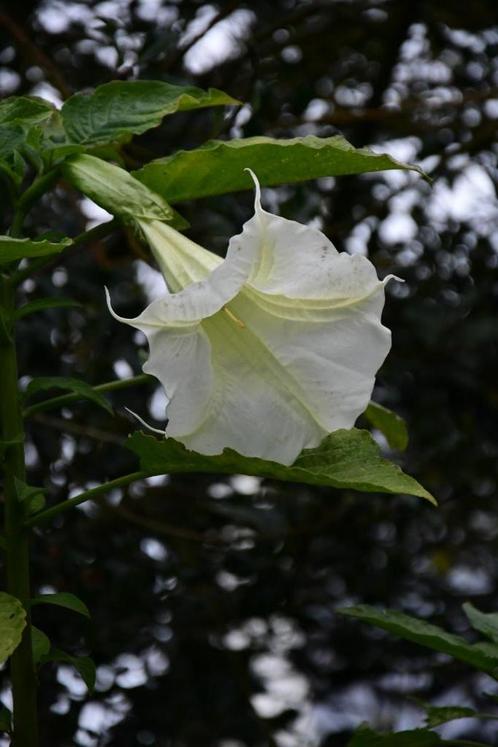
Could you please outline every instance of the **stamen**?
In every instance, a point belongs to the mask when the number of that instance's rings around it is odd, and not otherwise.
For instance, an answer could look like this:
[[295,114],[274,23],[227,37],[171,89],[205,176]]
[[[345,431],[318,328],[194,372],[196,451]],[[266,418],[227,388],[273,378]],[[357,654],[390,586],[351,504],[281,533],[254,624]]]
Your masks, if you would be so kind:
[[227,314],[231,320],[241,328],[245,328],[246,325],[239,318],[235,316],[231,310],[226,306],[224,306],[223,309]]

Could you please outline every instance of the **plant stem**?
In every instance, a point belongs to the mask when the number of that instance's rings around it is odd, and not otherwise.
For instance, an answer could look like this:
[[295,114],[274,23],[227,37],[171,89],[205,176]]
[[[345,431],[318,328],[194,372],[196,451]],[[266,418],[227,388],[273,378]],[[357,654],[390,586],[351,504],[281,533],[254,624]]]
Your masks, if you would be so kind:
[[[44,400],[25,408],[23,416],[28,417],[36,413],[65,406],[85,398],[80,393],[69,393]],[[151,380],[150,376],[146,374],[142,374],[126,379],[120,379],[98,385],[93,388],[95,392],[103,393],[123,389],[133,385],[145,383]]]
[[77,246],[106,236],[113,232],[119,225],[118,220],[114,217],[112,220],[101,223],[77,235],[73,240],[71,247]]
[[57,167],[43,175],[36,178],[27,190],[23,194],[19,200],[14,215],[14,217],[10,232],[10,236],[17,237],[21,235],[24,219],[34,203],[54,185],[59,176]]
[[25,527],[37,526],[74,507],[88,500],[92,500],[109,492],[116,488],[127,486],[131,483],[149,476],[149,472],[137,471],[102,484],[81,493],[56,505],[34,515],[24,522]]
[[[4,476],[6,570],[8,593],[20,600],[26,610],[27,622],[21,642],[10,659],[13,701],[13,718],[14,734],[12,747],[38,747],[36,677],[32,651],[31,626],[29,609],[30,593],[29,550],[29,534],[23,524],[24,518],[21,505],[17,497],[15,480],[25,480],[24,447],[22,437],[23,425],[19,399],[16,348],[13,334],[0,339],[0,386],[1,396],[0,421],[4,450],[3,470]],[[12,315],[14,307],[14,294],[7,279],[0,278],[0,302],[7,316]]]

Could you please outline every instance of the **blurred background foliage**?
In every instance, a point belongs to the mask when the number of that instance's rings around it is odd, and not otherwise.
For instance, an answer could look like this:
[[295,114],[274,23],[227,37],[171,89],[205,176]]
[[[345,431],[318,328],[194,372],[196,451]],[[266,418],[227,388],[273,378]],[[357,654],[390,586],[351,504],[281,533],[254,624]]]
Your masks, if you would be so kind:
[[[379,376],[375,398],[406,417],[412,440],[402,463],[440,499],[439,510],[414,498],[355,494],[261,482],[253,478],[187,476],[152,480],[61,517],[52,529],[40,531],[34,547],[34,578],[38,590],[76,591],[92,610],[92,624],[59,609],[37,609],[35,622],[60,646],[75,653],[91,652],[98,666],[98,689],[89,699],[80,679],[65,665],[40,674],[43,746],[272,747],[345,745],[354,727],[365,719],[378,729],[402,729],[420,723],[422,714],[409,695],[440,704],[481,705],[482,691],[497,691],[496,683],[457,664],[335,615],[334,607],[357,601],[403,609],[465,634],[467,628],[459,607],[468,598],[486,611],[497,609],[498,209],[496,190],[498,99],[498,11],[495,0],[275,0],[264,2],[13,0],[0,6],[0,89],[3,96],[28,92],[59,102],[73,92],[114,79],[151,78],[220,88],[245,101],[243,108],[177,114],[123,150],[129,168],[213,137],[332,135],[341,131],[355,146],[369,146],[421,164],[434,179],[432,188],[415,174],[396,172],[324,180],[264,191],[267,208],[322,228],[340,249],[369,255],[382,276],[392,271],[406,282],[389,286],[385,321],[393,331],[393,349]],[[20,324],[21,374],[81,376],[94,384],[139,372],[143,340],[112,320],[105,309],[102,287],[107,283],[123,316],[139,311],[158,281],[146,250],[123,232],[80,248],[24,284],[24,296],[63,295],[82,301],[84,309],[46,311]],[[163,422],[164,398],[152,385],[114,394],[115,419],[86,403],[61,412],[38,414],[30,424],[28,455],[32,484],[45,484],[54,500],[136,467],[120,443],[132,427],[123,405]],[[251,212],[251,195],[243,193],[182,205],[193,239],[220,253]],[[54,230],[73,235],[103,218],[101,210],[61,185],[31,214],[31,233]],[[494,728],[467,720],[446,727],[446,734],[498,743]]]

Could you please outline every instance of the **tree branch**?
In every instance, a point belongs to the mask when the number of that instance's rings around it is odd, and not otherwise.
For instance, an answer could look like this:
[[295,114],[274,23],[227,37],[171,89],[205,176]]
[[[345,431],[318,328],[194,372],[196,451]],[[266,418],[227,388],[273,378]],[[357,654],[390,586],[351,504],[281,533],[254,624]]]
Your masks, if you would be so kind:
[[61,73],[55,64],[46,53],[37,46],[29,37],[23,29],[1,5],[0,7],[0,26],[5,29],[30,63],[35,64],[44,70],[48,80],[61,94],[63,98],[67,98],[71,95],[72,91],[66,83]]

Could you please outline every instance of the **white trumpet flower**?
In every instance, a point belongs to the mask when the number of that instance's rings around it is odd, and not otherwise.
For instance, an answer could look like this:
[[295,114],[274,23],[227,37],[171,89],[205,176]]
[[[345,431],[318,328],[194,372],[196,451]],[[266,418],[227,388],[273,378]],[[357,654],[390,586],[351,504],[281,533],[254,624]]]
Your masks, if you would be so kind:
[[155,300],[137,318],[125,319],[116,314],[107,299],[114,318],[144,332],[151,352],[143,370],[159,379],[167,394],[167,433],[190,449],[213,456],[228,446],[244,455],[291,464],[303,449],[317,446],[327,434],[338,429],[351,428],[370,400],[376,373],[390,349],[390,331],[381,324],[386,279],[380,282],[370,261],[362,256],[339,253],[321,231],[268,213],[261,208],[259,183],[253,174],[256,187],[254,216],[244,224],[242,232],[231,239],[225,261],[201,247],[161,221],[140,219],[138,222],[164,275],[170,292]]

